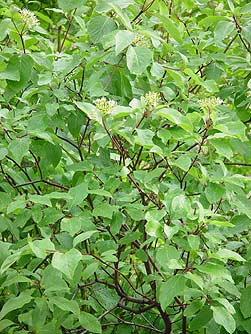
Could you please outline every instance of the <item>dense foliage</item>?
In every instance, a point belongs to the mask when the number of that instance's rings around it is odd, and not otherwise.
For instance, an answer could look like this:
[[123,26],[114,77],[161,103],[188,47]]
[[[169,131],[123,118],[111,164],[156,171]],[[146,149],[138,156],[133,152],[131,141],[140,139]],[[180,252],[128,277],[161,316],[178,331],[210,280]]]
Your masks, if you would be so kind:
[[251,3],[247,0],[226,1],[186,0],[64,0],[24,1],[0,0],[0,7],[0,86],[1,90],[0,185],[0,333],[21,333],[52,334],[77,333],[131,334],[136,333],[207,333],[251,333],[251,250],[249,233],[251,224],[250,176],[251,156],[250,124],[251,80]]

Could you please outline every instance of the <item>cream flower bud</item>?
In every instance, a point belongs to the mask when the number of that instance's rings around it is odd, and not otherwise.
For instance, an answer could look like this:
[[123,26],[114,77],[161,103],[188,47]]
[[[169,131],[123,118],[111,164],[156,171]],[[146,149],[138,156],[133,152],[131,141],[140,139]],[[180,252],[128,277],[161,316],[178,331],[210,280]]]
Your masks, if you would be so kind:
[[132,43],[132,45],[136,46],[149,47],[151,46],[150,39],[145,36],[139,33],[136,33],[134,39]]
[[23,9],[19,11],[21,18],[23,22],[26,26],[29,30],[30,29],[38,25],[39,23],[38,19],[37,18],[34,13],[26,9]]
[[206,98],[199,101],[199,104],[201,108],[205,109],[210,110],[212,109],[218,105],[222,104],[223,102],[224,101],[219,98],[211,97],[210,98]]
[[145,102],[146,108],[151,109],[155,108],[157,105],[160,99],[160,97],[159,93],[155,92],[149,92],[145,94]]
[[117,105],[116,101],[112,100],[108,100],[104,97],[101,98],[96,100],[95,99],[94,103],[98,109],[101,113],[102,115],[106,115],[111,113],[116,106]]

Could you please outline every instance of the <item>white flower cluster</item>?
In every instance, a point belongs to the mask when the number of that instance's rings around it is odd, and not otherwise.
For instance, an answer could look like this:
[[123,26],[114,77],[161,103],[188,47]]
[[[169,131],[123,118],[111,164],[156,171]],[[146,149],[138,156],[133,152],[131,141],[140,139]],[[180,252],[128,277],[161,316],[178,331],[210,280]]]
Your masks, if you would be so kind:
[[150,47],[151,45],[150,40],[145,36],[139,33],[136,33],[133,41],[132,44],[135,46]]
[[144,99],[145,97],[145,104],[147,109],[151,109],[151,110],[155,108],[157,105],[160,99],[160,97],[159,93],[155,92],[148,92],[147,94],[146,92]]
[[214,107],[223,103],[223,100],[219,99],[221,98],[209,97],[211,98],[206,98],[199,101],[199,104],[201,108],[209,110],[213,109]]
[[101,98],[96,100],[95,99],[94,103],[101,113],[102,115],[106,115],[111,113],[116,106],[117,105],[116,101],[112,100],[108,100],[104,97]]
[[37,18],[34,13],[26,9],[23,9],[19,11],[21,18],[23,22],[28,29],[30,29],[38,25],[39,23],[38,19]]

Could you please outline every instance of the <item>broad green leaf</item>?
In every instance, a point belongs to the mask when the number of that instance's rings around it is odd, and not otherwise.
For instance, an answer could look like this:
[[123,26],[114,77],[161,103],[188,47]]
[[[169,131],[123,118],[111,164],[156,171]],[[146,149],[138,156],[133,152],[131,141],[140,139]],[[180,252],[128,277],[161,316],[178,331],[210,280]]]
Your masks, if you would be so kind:
[[240,255],[238,253],[228,249],[225,248],[223,249],[218,250],[216,254],[220,257],[218,258],[227,259],[232,259],[230,260],[245,262],[246,260]]
[[59,9],[60,7],[63,11],[68,12],[72,10],[73,9],[78,8],[82,5],[84,4],[82,0],[70,0],[72,1],[64,0],[58,0]]
[[29,138],[25,137],[23,138],[17,139],[10,142],[9,146],[9,150],[17,163],[21,163],[23,157],[28,153],[29,147],[31,142]]
[[64,231],[68,232],[72,237],[81,230],[83,223],[82,219],[79,217],[74,217],[70,218],[63,218],[60,225],[61,225],[61,230]]
[[185,276],[180,275],[176,275],[171,277],[165,282],[162,282],[160,286],[159,293],[159,300],[162,310],[164,310],[165,311],[168,306],[174,301],[174,297],[182,295],[184,291],[186,280]]
[[49,298],[49,303],[51,303],[55,305],[61,309],[61,310],[73,313],[77,316],[80,314],[80,310],[77,301],[73,300],[69,300],[63,297],[57,296],[55,297],[53,297]]
[[94,262],[90,264],[83,270],[82,276],[83,280],[86,280],[94,274],[97,270],[99,266],[99,263],[98,262]]
[[116,35],[115,38],[115,49],[116,55],[120,54],[121,52],[131,44],[134,38],[134,33],[131,32],[126,30],[119,30]]
[[19,73],[19,81],[7,80],[7,86],[4,94],[6,98],[8,101],[15,96],[15,94],[25,87],[30,79],[32,72],[33,66],[33,62],[32,58],[28,55],[24,54],[20,55],[14,55],[11,59],[12,65],[17,67],[16,68]]
[[223,265],[214,263],[213,262],[210,262],[197,266],[197,268],[200,272],[219,278],[223,278],[231,282],[233,281],[229,270],[225,269]]
[[80,243],[88,239],[94,234],[98,232],[99,231],[94,230],[92,231],[87,231],[80,234],[74,238],[73,243],[73,247],[75,247]]
[[10,266],[20,259],[20,258],[22,254],[21,250],[16,252],[8,256],[3,262],[0,268],[0,273],[2,274],[7,271]]
[[188,132],[192,132],[193,130],[193,126],[189,119],[176,110],[172,108],[163,108],[156,112],[156,115],[158,115],[167,119],[171,122],[179,126]]
[[130,20],[125,11],[122,11],[120,6],[116,4],[111,4],[111,6],[116,13],[118,17],[122,23],[125,27],[126,29],[131,30],[132,30],[132,26],[130,22]]
[[17,65],[17,57],[15,56],[13,57],[11,57],[7,65],[7,66],[4,71],[0,73],[0,79],[6,79],[15,81],[19,81],[20,79],[20,74],[19,69]]
[[65,253],[61,253],[57,252],[53,255],[52,260],[52,266],[60,271],[64,274],[69,278],[72,279],[74,275],[76,269],[80,261],[81,261],[82,255],[79,251],[75,249],[72,249]]
[[99,15],[91,18],[87,26],[87,28],[90,38],[93,43],[97,43],[101,41],[104,37],[106,35],[116,29],[116,25],[114,21],[111,18],[104,16]]
[[37,195],[29,195],[29,200],[34,203],[44,205],[51,207],[52,205],[52,204],[50,200],[50,199],[45,196]]
[[83,102],[75,102],[76,106],[88,116],[88,118],[89,118],[98,122],[98,123],[102,123],[102,117],[100,111],[93,105],[89,103]]
[[212,219],[214,220],[208,220],[207,222],[212,225],[215,225],[221,227],[234,227],[234,224],[231,223],[227,221],[223,221]]
[[203,289],[204,285],[203,279],[199,275],[195,273],[187,272],[186,275],[187,278],[191,280],[195,283],[196,283],[197,286],[201,288],[199,289]]
[[231,334],[234,333],[234,332],[236,328],[236,324],[234,319],[232,316],[224,307],[220,306],[211,306],[211,308],[213,312],[213,317],[216,323],[224,327],[227,332]]
[[241,122],[237,120],[230,122],[225,122],[214,126],[214,129],[216,129],[227,135],[231,136],[231,137],[240,139],[242,141],[246,141],[248,140],[246,136],[246,126]]
[[85,329],[93,333],[102,333],[102,330],[101,325],[97,318],[91,314],[86,312],[81,311],[79,318],[80,325]]
[[137,135],[134,139],[134,142],[137,144],[141,145],[145,147],[149,147],[149,148],[153,146],[154,144],[152,140],[154,134],[151,130],[145,129],[144,130],[140,129],[136,129]]
[[4,319],[0,321],[0,330],[2,333],[4,329],[11,326],[12,325],[14,325],[14,323],[8,319]]
[[172,163],[172,165],[174,165],[180,168],[185,171],[188,171],[191,164],[191,158],[187,157],[189,156],[183,155],[181,156]]
[[199,330],[203,328],[207,328],[208,326],[209,321],[212,319],[213,315],[211,310],[208,305],[205,305],[193,319],[192,318],[191,324],[190,326],[191,330]]
[[250,299],[251,293],[251,285],[249,285],[249,286],[243,289],[242,289],[241,293],[240,302],[240,309],[242,314],[245,319],[251,317],[251,297]]
[[231,314],[235,314],[236,313],[235,309],[231,303],[225,298],[216,298],[215,300],[219,303],[224,306],[227,311]]
[[200,243],[201,241],[199,236],[197,235],[190,235],[188,236],[188,240],[189,246],[190,246],[192,250],[197,250],[199,249]]
[[184,312],[184,315],[187,317],[191,317],[189,316],[193,315],[199,311],[203,306],[203,302],[199,300],[194,300],[191,304],[187,306]]
[[177,21],[175,22],[170,18],[160,15],[159,16],[160,18],[163,23],[164,28],[165,28],[172,38],[174,38],[177,42],[181,44],[183,40],[182,37],[182,35],[178,27]]
[[127,50],[126,55],[127,66],[129,70],[132,74],[139,75],[141,75],[146,69],[150,64],[152,59],[152,51],[149,49],[145,47],[140,46],[132,47],[134,46],[129,46]]
[[71,207],[83,203],[84,199],[87,197],[88,193],[88,187],[86,183],[82,183],[70,189],[68,193],[72,198],[71,202],[70,200],[70,205]]
[[151,220],[147,222],[145,226],[146,232],[149,235],[157,238],[162,236],[163,227],[162,226],[158,221]]
[[101,189],[89,189],[88,192],[90,194],[92,194],[100,196],[108,197],[112,198],[111,192],[110,194],[108,191]]
[[14,310],[20,309],[21,308],[25,305],[29,303],[32,299],[31,293],[32,295],[33,291],[31,288],[30,290],[26,290],[22,292],[21,292],[19,296],[10,298],[3,306],[1,311],[0,312],[0,320],[4,318],[8,313]]
[[20,198],[20,199],[15,200],[11,203],[8,205],[7,210],[7,214],[14,213],[15,213],[25,208],[26,204],[26,200]]
[[222,198],[225,193],[225,191],[224,187],[219,184],[213,183],[209,183],[205,190],[205,194],[207,198],[207,200],[211,203],[217,202],[218,201]]
[[8,153],[8,151],[6,147],[1,147],[0,150],[0,160],[3,160]]
[[34,241],[29,243],[31,249],[34,254],[39,258],[45,258],[49,253],[49,251],[53,251],[55,250],[55,246],[54,245],[50,239],[43,239],[41,240],[36,240]]
[[97,216],[109,218],[111,219],[113,214],[114,208],[114,207],[109,204],[104,202],[94,207],[93,214],[96,218]]

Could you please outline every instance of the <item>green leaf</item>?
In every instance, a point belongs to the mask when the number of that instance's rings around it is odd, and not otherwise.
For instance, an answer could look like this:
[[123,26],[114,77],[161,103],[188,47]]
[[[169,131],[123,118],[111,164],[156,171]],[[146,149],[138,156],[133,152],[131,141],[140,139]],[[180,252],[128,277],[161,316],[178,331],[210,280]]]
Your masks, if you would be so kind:
[[202,265],[197,266],[197,268],[200,272],[205,273],[214,277],[225,279],[230,281],[231,282],[233,281],[230,272],[222,265],[211,262],[209,262]]
[[163,117],[167,119],[171,122],[179,126],[189,133],[193,131],[193,126],[189,119],[176,110],[172,108],[163,108],[156,112],[156,115]]
[[155,221],[148,221],[145,226],[146,233],[151,236],[156,237],[158,237],[157,238],[162,236],[163,227],[162,226],[159,222]]
[[180,168],[185,171],[188,171],[191,164],[191,160],[188,156],[184,155],[183,155],[181,156],[176,160],[175,161],[175,162],[171,164],[174,165]]
[[73,243],[73,247],[75,247],[80,243],[88,239],[94,234],[98,232],[99,231],[94,230],[92,231],[87,231],[80,234],[74,238]]
[[83,1],[81,0],[70,0],[72,1],[64,0],[58,0],[59,9],[60,7],[63,11],[68,12],[73,9],[81,7],[83,5]]
[[136,129],[137,135],[134,139],[134,142],[137,144],[141,145],[145,147],[151,148],[154,144],[152,140],[154,133],[150,130],[146,129],[144,130],[140,129]]
[[209,306],[205,305],[193,319],[192,318],[191,324],[190,326],[191,330],[199,330],[203,328],[207,328],[208,326],[208,322],[211,320],[212,316],[212,312]]
[[20,199],[15,200],[11,203],[8,205],[7,210],[7,214],[14,213],[19,211],[25,208],[26,204],[26,200],[20,198]]
[[101,189],[89,189],[88,192],[89,194],[93,194],[98,196],[102,196],[112,198],[112,197],[111,193],[105,190]]
[[236,328],[236,324],[234,319],[232,316],[224,307],[220,306],[211,306],[211,308],[213,312],[213,317],[216,323],[224,327],[227,332],[231,334],[234,333],[234,332]]
[[205,194],[207,198],[207,200],[211,203],[217,202],[222,198],[225,193],[225,191],[224,187],[218,184],[214,183],[208,183],[210,184],[206,187]]
[[70,206],[72,207],[80,204],[83,203],[84,199],[87,197],[88,193],[88,187],[86,183],[84,182],[70,189],[68,193],[72,198],[72,199],[70,202]]
[[84,269],[84,270],[82,274],[82,276],[83,280],[86,280],[92,276],[97,270],[99,266],[99,263],[98,262],[94,262],[90,264]]
[[68,232],[71,236],[73,236],[80,231],[83,224],[82,220],[78,217],[74,217],[70,218],[63,218],[61,222],[61,230],[64,231]]
[[202,308],[203,304],[203,302],[199,300],[194,300],[191,304],[187,306],[184,312],[184,314],[186,317],[190,317],[190,316],[195,314],[196,313]]
[[178,26],[177,22],[171,21],[173,20],[169,18],[162,15],[157,15],[160,17],[164,27],[170,35],[173,38],[179,43],[181,44],[183,41],[182,36],[178,28],[176,27]]
[[78,250],[74,249],[70,249],[69,251],[65,253],[61,253],[57,252],[53,255],[52,262],[52,266],[60,271],[64,274],[69,278],[72,279],[74,275],[76,269],[80,261],[81,261],[82,255]]
[[101,15],[91,18],[87,26],[87,28],[90,38],[93,43],[99,43],[104,37],[106,35],[116,29],[116,26],[114,22],[111,18],[104,16],[99,16]]
[[16,56],[12,56],[9,61],[7,66],[4,71],[0,73],[0,79],[6,79],[15,81],[19,81],[20,79],[20,74],[19,69],[17,65],[17,58]]
[[74,102],[79,109],[85,113],[88,117],[89,118],[96,121],[101,124],[102,124],[102,117],[100,111],[93,105],[89,103],[83,102]]
[[230,314],[234,314],[236,313],[235,309],[231,303],[225,298],[216,298],[215,301],[216,301],[225,307],[225,308]]
[[53,304],[60,308],[61,310],[73,313],[77,316],[79,316],[80,313],[80,309],[78,304],[77,301],[73,300],[69,300],[63,297],[57,296],[55,297],[53,297],[49,298],[49,303]]
[[114,207],[107,203],[103,203],[96,205],[93,211],[93,215],[96,217],[101,216],[99,217],[103,217],[110,218],[111,219],[113,214],[114,208]]
[[216,254],[220,257],[218,258],[226,259],[230,259],[236,261],[244,262],[246,261],[242,256],[235,252],[231,250],[224,248],[226,249],[222,249],[218,250]]
[[11,66],[15,66],[20,76],[18,81],[8,80],[7,81],[7,86],[4,94],[6,98],[8,101],[13,97],[14,97],[17,92],[24,88],[30,79],[32,72],[33,66],[33,62],[32,58],[28,55],[24,54],[20,55],[14,55],[10,60],[12,64]]
[[96,333],[102,333],[102,330],[101,325],[97,318],[91,314],[90,314],[86,312],[81,311],[81,313],[79,317],[79,321],[81,326],[85,329],[86,329],[91,332]]
[[190,246],[192,250],[198,250],[200,245],[200,237],[197,235],[190,235],[188,236],[188,240],[189,246]]
[[0,273],[2,274],[7,271],[10,266],[20,259],[20,258],[22,254],[21,250],[16,252],[8,256],[3,262],[0,268]]
[[207,223],[209,223],[209,224],[221,227],[234,227],[234,224],[231,223],[227,221],[223,221],[217,220],[213,219],[215,220],[208,220]]
[[245,319],[251,317],[251,297],[250,299],[251,293],[251,285],[249,285],[249,286],[243,289],[242,289],[241,293],[240,302],[240,309],[242,314]]
[[122,11],[120,6],[116,4],[111,4],[111,6],[116,13],[122,23],[125,27],[126,29],[131,30],[132,30],[132,26],[130,22],[130,20],[125,11]]
[[127,66],[129,70],[132,74],[139,75],[141,75],[146,69],[150,64],[152,59],[152,51],[149,49],[145,47],[139,46],[134,47],[129,45],[126,55]]
[[13,297],[6,302],[3,306],[3,307],[0,313],[0,320],[4,318],[8,313],[14,310],[20,309],[21,308],[25,305],[29,303],[32,299],[31,293],[32,295],[33,290],[32,289],[30,290],[26,290],[20,293],[20,295],[16,297]]
[[36,195],[29,195],[29,200],[34,203],[49,206],[47,207],[51,207],[52,206],[51,202],[49,198],[46,197],[48,196]]
[[28,137],[24,137],[24,138],[17,139],[10,142],[9,146],[9,150],[11,153],[16,162],[20,164],[22,160],[22,159],[28,152],[30,145],[31,142],[29,138]]
[[36,240],[32,242],[29,243],[31,249],[34,254],[39,258],[45,258],[49,253],[49,251],[53,251],[55,250],[55,246],[54,245],[51,241],[50,239],[44,239],[40,240]]
[[173,302],[174,298],[174,297],[182,295],[184,291],[186,280],[185,276],[180,275],[176,275],[171,277],[165,282],[162,282],[160,286],[159,293],[159,300],[162,310],[165,311],[168,306]]
[[134,33],[131,32],[126,30],[119,30],[115,36],[115,50],[117,56],[119,54],[132,43],[134,39]]
[[8,319],[3,319],[5,320],[1,320],[0,323],[0,330],[3,334],[3,330],[6,328],[12,326],[10,325],[14,325],[14,323]]

